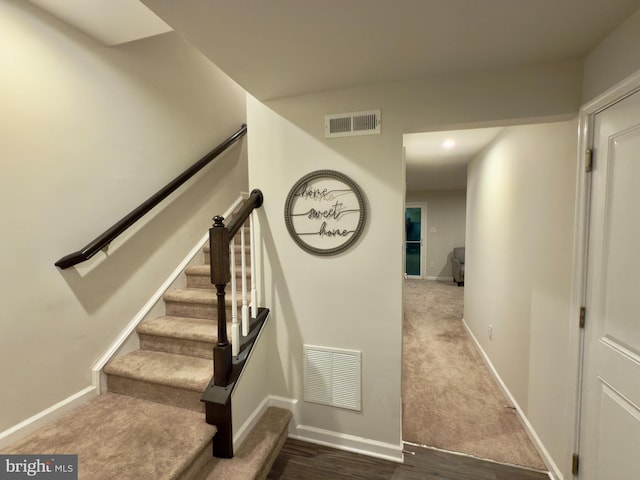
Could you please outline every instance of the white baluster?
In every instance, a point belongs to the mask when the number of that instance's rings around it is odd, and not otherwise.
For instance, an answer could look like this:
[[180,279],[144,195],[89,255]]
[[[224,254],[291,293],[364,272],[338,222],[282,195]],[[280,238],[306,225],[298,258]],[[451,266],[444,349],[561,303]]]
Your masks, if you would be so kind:
[[246,265],[245,242],[245,228],[243,224],[241,228],[241,264],[242,278],[241,276],[242,284],[242,333],[244,337],[249,334],[249,312],[247,302],[247,270]]
[[240,331],[238,319],[237,304],[237,298],[236,277],[235,272],[236,268],[235,261],[235,239],[232,239],[230,243],[230,249],[231,255],[230,259],[231,281],[231,292],[232,314],[232,332],[231,330],[232,355],[236,357],[239,353],[240,339]]
[[251,317],[255,318],[257,317],[258,309],[257,291],[256,282],[256,272],[255,249],[254,219],[254,212],[252,212],[249,217],[250,223],[250,256],[251,278]]

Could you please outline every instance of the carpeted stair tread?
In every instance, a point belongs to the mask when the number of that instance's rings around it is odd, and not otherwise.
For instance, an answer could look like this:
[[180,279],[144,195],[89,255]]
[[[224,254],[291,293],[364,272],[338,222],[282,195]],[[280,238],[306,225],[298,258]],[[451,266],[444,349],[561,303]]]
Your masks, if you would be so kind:
[[[170,316],[163,316],[141,322],[137,328],[137,333],[142,334],[151,335],[164,337],[213,343],[217,342],[217,329],[216,322],[211,320],[205,319],[186,317]],[[227,329],[229,333],[231,330],[231,323],[227,322]]]
[[278,454],[287,438],[288,424],[292,415],[288,410],[274,407],[269,407],[248,436],[234,454],[233,458],[217,462],[205,480],[219,480],[223,479],[244,480],[262,480],[266,478]]
[[78,479],[83,480],[138,480],[142,479],[169,480],[184,478],[182,472],[203,455],[210,455],[210,441],[216,430],[213,426],[206,424],[201,413],[121,395],[109,393],[97,397],[51,424],[38,430],[2,452],[8,454],[78,454]]
[[213,372],[213,366],[211,360],[202,358],[147,350],[137,350],[116,358],[106,365],[104,370],[106,374],[153,384],[163,385],[196,392],[204,392]]

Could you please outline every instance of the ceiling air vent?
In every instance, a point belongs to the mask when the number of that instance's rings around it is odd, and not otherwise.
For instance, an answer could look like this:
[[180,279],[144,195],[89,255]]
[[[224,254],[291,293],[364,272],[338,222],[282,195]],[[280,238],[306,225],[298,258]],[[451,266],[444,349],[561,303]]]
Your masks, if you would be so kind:
[[327,115],[325,115],[325,137],[329,138],[351,136],[375,134],[380,134],[381,118],[380,110],[373,110],[369,111]]

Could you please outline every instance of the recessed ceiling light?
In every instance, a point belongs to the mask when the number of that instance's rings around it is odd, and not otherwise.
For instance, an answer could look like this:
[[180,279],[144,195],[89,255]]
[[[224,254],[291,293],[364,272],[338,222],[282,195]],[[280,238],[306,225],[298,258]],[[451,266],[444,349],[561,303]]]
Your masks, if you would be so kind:
[[442,143],[442,147],[446,149],[449,149],[454,147],[456,143],[453,139],[447,139]]

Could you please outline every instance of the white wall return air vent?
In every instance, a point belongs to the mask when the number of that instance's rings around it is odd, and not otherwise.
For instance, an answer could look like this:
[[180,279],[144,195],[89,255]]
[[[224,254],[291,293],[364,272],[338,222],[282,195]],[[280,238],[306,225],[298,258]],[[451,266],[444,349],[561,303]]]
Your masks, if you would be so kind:
[[329,138],[376,134],[380,134],[381,130],[381,110],[377,110],[327,115],[325,117],[325,138]]
[[304,401],[318,403],[337,407],[360,411],[362,407],[361,396],[361,352],[357,351],[304,345]]

